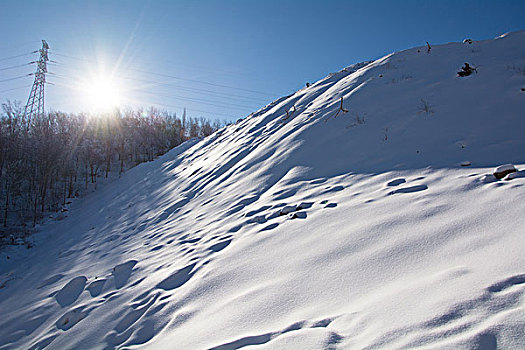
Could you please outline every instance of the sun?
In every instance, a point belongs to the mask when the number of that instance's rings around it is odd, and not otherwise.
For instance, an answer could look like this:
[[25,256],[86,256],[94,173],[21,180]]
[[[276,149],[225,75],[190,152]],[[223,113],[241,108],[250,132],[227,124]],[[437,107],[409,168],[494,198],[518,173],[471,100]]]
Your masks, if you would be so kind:
[[121,92],[122,89],[116,81],[108,78],[99,77],[83,84],[82,91],[88,105],[88,108],[94,111],[101,112],[112,110],[120,105],[122,99]]

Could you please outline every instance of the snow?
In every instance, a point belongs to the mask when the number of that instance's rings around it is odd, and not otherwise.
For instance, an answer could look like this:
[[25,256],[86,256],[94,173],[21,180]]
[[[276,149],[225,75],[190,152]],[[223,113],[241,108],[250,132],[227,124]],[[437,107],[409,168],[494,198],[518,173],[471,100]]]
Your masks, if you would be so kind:
[[525,177],[525,171],[515,171],[506,175],[503,179],[503,180],[507,181],[518,178],[522,178]]
[[[31,249],[10,246],[0,252],[0,348],[63,349],[149,348],[154,349],[321,349],[325,348],[388,349],[525,349],[525,239],[524,176],[499,181],[492,174],[493,167],[512,162],[522,175],[525,168],[524,99],[520,89],[525,82],[525,75],[511,68],[525,64],[525,32],[515,32],[493,40],[433,45],[429,54],[425,46],[391,54],[373,62],[351,66],[274,103],[203,140],[185,143],[153,162],[141,164],[116,181],[71,204],[68,218],[42,226]],[[455,73],[467,61],[479,72],[461,79]],[[470,167],[460,166],[468,158]]]

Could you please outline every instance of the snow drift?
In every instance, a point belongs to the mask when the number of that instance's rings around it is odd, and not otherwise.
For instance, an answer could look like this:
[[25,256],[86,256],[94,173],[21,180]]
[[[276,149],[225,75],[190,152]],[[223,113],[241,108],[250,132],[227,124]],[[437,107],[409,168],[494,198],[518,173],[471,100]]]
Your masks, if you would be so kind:
[[[270,105],[203,140],[179,146],[157,160],[132,169],[118,181],[71,205],[67,220],[46,224],[35,237],[35,247],[25,252],[11,248],[0,253],[0,348],[63,349],[149,348],[154,349],[380,349],[510,349],[525,348],[525,214],[525,152],[525,32],[516,32],[491,40],[433,46],[429,54],[424,47],[394,53],[373,62],[353,65]],[[495,179],[493,168],[512,162],[518,169],[511,178]],[[478,71],[461,78],[456,72],[467,62]]]

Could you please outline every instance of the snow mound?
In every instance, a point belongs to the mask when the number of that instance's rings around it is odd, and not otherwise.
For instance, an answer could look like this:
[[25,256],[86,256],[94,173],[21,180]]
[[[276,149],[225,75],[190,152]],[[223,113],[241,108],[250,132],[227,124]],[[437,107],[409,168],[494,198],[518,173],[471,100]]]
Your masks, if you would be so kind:
[[[153,162],[140,165],[126,173],[120,180],[72,204],[68,218],[43,226],[32,249],[10,247],[0,253],[0,348],[77,349],[147,348],[152,349],[321,349],[325,348],[378,349],[525,349],[525,257],[524,177],[513,175],[512,181],[498,181],[491,170],[499,164],[513,163],[524,169],[525,100],[521,91],[525,77],[517,68],[525,64],[525,32],[515,32],[492,40],[445,44],[393,53],[377,60],[348,67],[275,102],[207,138],[183,144]],[[456,72],[466,62],[478,68],[477,73],[458,79]],[[469,167],[460,166],[468,158]]]

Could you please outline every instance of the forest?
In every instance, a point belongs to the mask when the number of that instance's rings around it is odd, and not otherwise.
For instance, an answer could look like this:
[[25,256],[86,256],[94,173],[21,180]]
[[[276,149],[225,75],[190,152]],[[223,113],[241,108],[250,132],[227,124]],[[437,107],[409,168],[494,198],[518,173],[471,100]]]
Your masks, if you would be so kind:
[[67,211],[64,207],[69,199],[81,196],[83,192],[97,183],[97,179],[119,176],[126,170],[143,162],[150,161],[190,138],[203,137],[210,135],[226,123],[217,120],[211,121],[205,118],[186,117],[186,110],[180,118],[175,114],[153,108],[147,110],[139,109],[118,110],[102,114],[50,112],[30,120],[24,116],[23,106],[18,102],[3,102],[0,119],[0,240],[7,240],[12,233],[26,231],[41,221],[50,212]]

